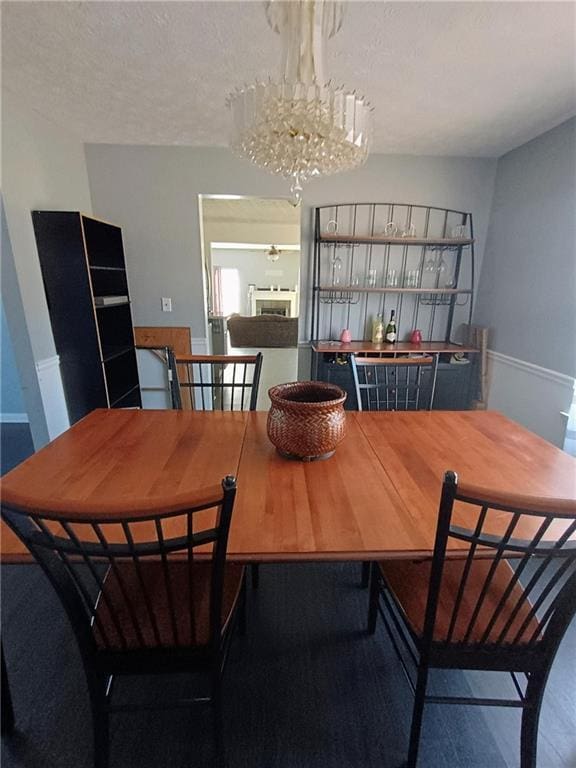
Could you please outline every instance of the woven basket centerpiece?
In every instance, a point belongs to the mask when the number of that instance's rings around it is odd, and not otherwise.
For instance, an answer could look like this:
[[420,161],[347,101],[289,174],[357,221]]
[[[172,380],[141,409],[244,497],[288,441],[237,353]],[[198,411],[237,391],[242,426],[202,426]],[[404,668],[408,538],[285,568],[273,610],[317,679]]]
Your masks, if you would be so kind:
[[272,404],[268,415],[267,430],[270,441],[275,445],[279,453],[286,457],[308,461],[330,457],[345,434],[345,413],[343,405],[347,395],[343,390],[332,384],[313,381],[282,384],[271,388],[268,393]]

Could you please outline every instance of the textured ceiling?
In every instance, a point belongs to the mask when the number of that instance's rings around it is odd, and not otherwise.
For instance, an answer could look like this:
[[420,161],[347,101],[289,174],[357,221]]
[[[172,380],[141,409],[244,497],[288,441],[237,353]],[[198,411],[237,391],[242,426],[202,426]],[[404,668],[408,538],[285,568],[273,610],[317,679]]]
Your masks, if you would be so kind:
[[227,199],[203,196],[202,201],[203,220],[212,221],[282,224],[291,225],[300,225],[300,208],[292,206],[287,199],[270,199],[250,197]]
[[[278,38],[267,25],[262,2],[2,2],[3,87],[89,142],[214,146],[227,144],[228,113],[224,101],[232,87],[279,72]],[[576,112],[575,61],[575,4],[571,2],[358,2],[347,3],[342,31],[329,43],[327,75],[367,95],[375,108],[374,151],[392,153],[497,156],[548,129]]]

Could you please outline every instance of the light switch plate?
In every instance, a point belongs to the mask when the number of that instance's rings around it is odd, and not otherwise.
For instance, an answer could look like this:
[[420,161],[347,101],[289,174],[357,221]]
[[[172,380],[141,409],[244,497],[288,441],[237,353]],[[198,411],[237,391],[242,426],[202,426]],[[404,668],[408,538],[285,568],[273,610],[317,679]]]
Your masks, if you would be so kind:
[[168,297],[162,297],[161,301],[162,303],[162,311],[165,312],[172,312],[172,299]]

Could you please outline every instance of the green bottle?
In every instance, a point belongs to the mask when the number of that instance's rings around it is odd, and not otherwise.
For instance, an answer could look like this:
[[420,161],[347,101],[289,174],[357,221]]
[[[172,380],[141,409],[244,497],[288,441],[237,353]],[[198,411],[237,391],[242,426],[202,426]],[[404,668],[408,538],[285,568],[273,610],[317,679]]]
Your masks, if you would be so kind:
[[386,343],[395,343],[397,339],[397,335],[395,317],[395,312],[396,311],[392,310],[390,320],[387,325],[385,332],[384,339]]

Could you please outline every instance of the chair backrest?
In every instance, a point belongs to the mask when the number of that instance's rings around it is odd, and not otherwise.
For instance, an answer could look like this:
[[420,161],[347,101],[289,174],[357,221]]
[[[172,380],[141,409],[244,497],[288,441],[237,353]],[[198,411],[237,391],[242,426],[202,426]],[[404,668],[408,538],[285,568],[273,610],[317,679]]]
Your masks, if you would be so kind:
[[146,350],[155,355],[163,362],[166,367],[166,386],[160,388],[149,386],[141,386],[141,391],[144,392],[160,391],[167,392],[170,404],[173,409],[182,409],[180,389],[178,384],[178,380],[175,355],[173,349],[169,346],[136,345],[136,350]]
[[[512,649],[532,652],[538,647],[541,659],[543,650],[553,655],[576,609],[576,500],[558,500],[499,493],[458,485],[456,473],[447,471],[443,485],[423,634],[424,645],[433,642],[508,652]],[[446,548],[457,544],[463,547],[461,559],[456,560],[458,577],[448,582],[445,570]],[[453,517],[467,521],[467,529],[453,523]],[[442,627],[437,623],[442,603]]]
[[[180,497],[164,505],[155,499],[136,509],[121,505],[100,504],[96,510],[86,502],[42,508],[5,496],[2,501],[2,516],[44,570],[62,602],[83,652],[102,650],[146,650],[153,648],[203,646],[217,650],[220,643],[224,574],[228,536],[236,489],[235,477],[226,477],[221,484],[199,491],[193,499]],[[207,546],[209,552],[203,551],[203,564],[195,561],[198,548]]]
[[436,358],[431,356],[414,358],[366,357],[351,354],[351,361],[358,406],[358,411],[389,411],[430,410],[432,404],[436,365]]
[[197,355],[177,356],[176,361],[181,401],[179,407],[190,410],[256,410],[262,361],[262,352],[255,355]]

